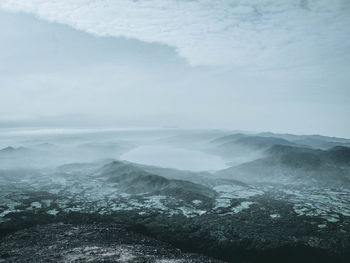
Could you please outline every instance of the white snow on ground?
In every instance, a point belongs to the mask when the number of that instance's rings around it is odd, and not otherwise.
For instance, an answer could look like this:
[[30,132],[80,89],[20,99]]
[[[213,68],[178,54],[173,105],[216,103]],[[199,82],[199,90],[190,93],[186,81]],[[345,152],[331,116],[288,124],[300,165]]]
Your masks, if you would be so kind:
[[254,202],[246,201],[243,202],[239,205],[235,207],[232,208],[232,209],[234,213],[238,213],[244,210],[249,209],[252,204],[254,204]]
[[220,198],[249,198],[257,195],[261,195],[264,194],[264,191],[251,187],[247,187],[238,185],[220,185],[215,187],[214,186],[214,190],[220,193]]
[[104,261],[110,258],[120,257],[114,262],[128,263],[132,263],[135,256],[133,252],[133,247],[129,246],[119,246],[112,248],[103,248],[95,246],[91,247],[78,247],[68,251],[65,253],[63,262],[87,262]]
[[346,189],[339,189],[338,191],[330,189],[326,189],[312,188],[313,189],[308,188],[307,190],[296,190],[292,189],[282,190],[290,196],[288,198],[290,202],[294,203],[293,208],[296,213],[301,216],[309,216],[320,217],[332,223],[338,222],[340,220],[339,215],[340,214],[344,216],[350,216],[350,191]]

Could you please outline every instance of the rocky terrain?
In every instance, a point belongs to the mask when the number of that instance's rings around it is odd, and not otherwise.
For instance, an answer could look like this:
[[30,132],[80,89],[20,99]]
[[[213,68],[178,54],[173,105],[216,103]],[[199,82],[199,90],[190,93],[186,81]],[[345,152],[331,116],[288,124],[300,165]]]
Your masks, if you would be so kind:
[[[58,262],[82,261],[151,262],[218,262],[200,255],[205,255],[229,262],[346,262],[350,255],[350,221],[349,148],[342,145],[325,149],[317,149],[305,146],[296,146],[294,142],[268,146],[273,140],[269,139],[264,143],[255,137],[246,148],[249,152],[258,141],[258,151],[264,151],[263,157],[220,171],[193,172],[143,165],[112,159],[71,163],[47,167],[1,169],[0,174],[0,242],[1,260],[5,262],[29,261]],[[217,138],[214,144],[220,143],[228,138]],[[206,144],[208,150],[214,145],[212,140]]]
[[34,227],[19,231],[6,237],[2,242],[0,249],[0,262],[103,262],[170,263],[189,262],[198,263],[205,262],[220,263],[221,261],[200,255],[196,254],[185,253],[178,249],[167,244],[134,232],[127,230],[124,226],[115,224],[95,224],[81,225],[59,224],[51,224],[47,225]]

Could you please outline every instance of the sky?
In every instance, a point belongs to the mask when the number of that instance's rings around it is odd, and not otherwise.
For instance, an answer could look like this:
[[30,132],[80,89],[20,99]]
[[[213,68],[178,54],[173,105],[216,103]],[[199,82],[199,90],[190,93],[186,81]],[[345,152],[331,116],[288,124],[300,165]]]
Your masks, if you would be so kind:
[[320,134],[350,138],[350,0],[252,0],[248,1],[226,0],[0,0],[0,126],[32,125],[107,126],[113,127],[132,126],[239,129],[243,130],[283,132],[302,134]]

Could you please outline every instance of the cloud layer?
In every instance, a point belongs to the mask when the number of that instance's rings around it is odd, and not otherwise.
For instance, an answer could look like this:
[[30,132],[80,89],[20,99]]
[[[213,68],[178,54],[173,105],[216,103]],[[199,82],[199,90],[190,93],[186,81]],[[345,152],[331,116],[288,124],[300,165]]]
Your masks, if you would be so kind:
[[350,17],[349,0],[300,0],[252,0],[248,1],[226,0],[186,0],[0,0],[0,127],[22,123],[36,125],[53,125],[160,126],[227,128],[262,131],[266,130],[295,133],[317,133],[350,137],[350,124],[348,117],[350,110]]
[[249,1],[229,0],[212,1],[204,0],[81,0],[0,0],[0,8],[7,11],[32,13],[46,20],[62,23],[98,36],[119,36],[138,39],[142,41],[162,43],[176,48],[179,55],[184,58],[193,66],[204,65],[231,65],[235,67],[242,67],[263,69],[278,67],[294,67],[322,63],[326,60],[342,60],[349,53],[350,39],[350,0],[289,0],[285,1],[267,0],[253,0]]

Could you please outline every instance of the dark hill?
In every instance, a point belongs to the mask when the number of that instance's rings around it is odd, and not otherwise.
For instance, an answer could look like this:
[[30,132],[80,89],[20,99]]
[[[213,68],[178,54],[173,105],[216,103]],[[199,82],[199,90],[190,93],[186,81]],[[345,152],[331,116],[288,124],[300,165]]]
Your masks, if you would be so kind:
[[274,145],[295,145],[295,144],[285,139],[272,137],[271,137],[270,137],[248,136],[250,137],[243,137],[236,140],[236,143],[246,146],[258,149],[262,149],[270,147]]
[[350,186],[350,148],[344,147],[336,147],[326,151],[314,149],[282,145],[274,145],[266,151],[267,156],[262,158],[220,171],[216,174],[226,177],[241,180],[245,182],[262,182],[285,183],[304,183],[317,182],[322,184],[326,184],[330,186],[339,185]]
[[208,187],[198,184],[183,180],[168,179],[162,176],[150,173],[132,164],[118,161],[115,161],[106,165],[98,172],[98,176],[106,177],[106,180],[111,183],[116,183],[118,188],[127,193],[132,194],[154,194],[171,195],[189,201],[197,199],[205,201],[209,201],[216,196],[216,192]]

